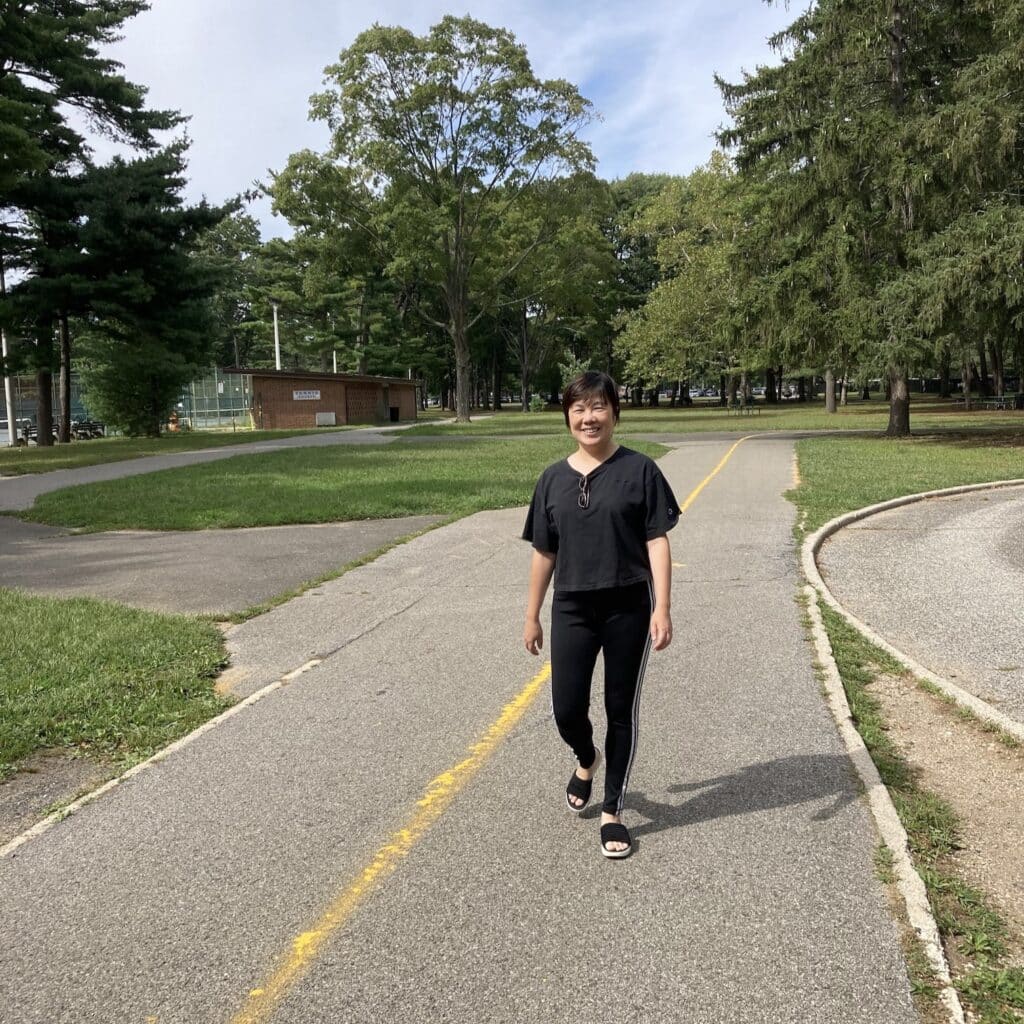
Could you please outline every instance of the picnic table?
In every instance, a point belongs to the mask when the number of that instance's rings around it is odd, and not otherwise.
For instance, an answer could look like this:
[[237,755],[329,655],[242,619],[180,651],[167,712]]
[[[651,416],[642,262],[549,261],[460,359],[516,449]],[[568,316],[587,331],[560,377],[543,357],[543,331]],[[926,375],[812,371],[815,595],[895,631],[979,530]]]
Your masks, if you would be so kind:
[[729,403],[726,408],[727,414],[735,412],[738,415],[760,413],[761,407],[752,400],[747,400],[741,397]]
[[[1011,410],[1017,407],[1014,395],[1005,395],[985,398],[975,398],[970,400],[971,409],[1007,410]],[[967,401],[963,398],[959,398],[953,402],[954,407],[966,407]]]

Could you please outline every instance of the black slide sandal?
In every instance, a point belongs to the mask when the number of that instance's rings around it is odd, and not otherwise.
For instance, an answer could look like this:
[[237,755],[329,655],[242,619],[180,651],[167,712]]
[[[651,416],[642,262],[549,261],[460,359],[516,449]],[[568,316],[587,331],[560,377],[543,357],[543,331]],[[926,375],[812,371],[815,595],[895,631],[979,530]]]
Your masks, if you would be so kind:
[[[592,792],[593,776],[588,781],[579,777],[574,770],[566,787],[566,804],[574,814],[580,814],[589,804]],[[600,753],[595,750],[595,757],[588,769],[595,773],[600,761]],[[583,801],[580,805],[573,804],[569,797],[575,797]]]
[[[600,830],[601,850],[604,856],[611,859],[623,859],[629,856],[633,851],[632,841],[629,831],[623,824],[613,822],[602,825]],[[606,844],[610,842],[619,842],[627,844],[626,848],[621,850],[610,850]]]

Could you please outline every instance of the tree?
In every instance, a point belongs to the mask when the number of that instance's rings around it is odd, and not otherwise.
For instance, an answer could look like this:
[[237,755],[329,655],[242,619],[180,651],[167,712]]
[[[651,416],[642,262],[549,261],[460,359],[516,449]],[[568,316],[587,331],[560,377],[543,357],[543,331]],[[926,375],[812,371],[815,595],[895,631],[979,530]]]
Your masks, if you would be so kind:
[[963,4],[918,4],[910,12],[904,0],[821,0],[773,41],[788,52],[780,66],[760,69],[737,86],[719,82],[735,126],[721,134],[725,144],[736,145],[738,166],[766,189],[771,232],[768,267],[762,266],[762,306],[776,311],[779,324],[788,323],[823,347],[807,359],[835,358],[836,340],[852,333],[869,341],[872,361],[886,368],[891,396],[888,435],[909,434],[908,363],[929,347],[919,331],[907,331],[904,311],[887,300],[886,284],[905,275],[914,250],[931,236],[942,218],[943,162],[923,131],[946,100],[964,51],[965,36],[957,24]]
[[80,242],[82,278],[88,282],[88,312],[83,322],[83,382],[90,402],[111,424],[129,433],[156,436],[180,389],[209,358],[214,334],[212,297],[218,283],[217,268],[196,254],[199,238],[226,217],[229,207],[184,206],[180,193],[184,185],[184,143],[179,143],[148,157],[127,161],[118,158],[89,174],[89,198],[83,209]]
[[394,271],[415,269],[418,278],[441,292],[446,316],[438,321],[421,305],[418,312],[448,333],[456,362],[457,419],[469,419],[471,356],[468,331],[492,308],[494,293],[531,250],[532,242],[495,274],[482,281],[478,266],[506,215],[522,201],[531,182],[593,167],[591,151],[576,135],[590,118],[590,105],[567,81],[540,81],[532,71],[525,52],[510,33],[468,18],[445,17],[422,38],[405,29],[376,26],[362,34],[325,73],[333,87],[313,98],[312,117],[326,121],[333,132],[333,156],[364,170],[388,192]]
[[197,242],[196,253],[216,273],[218,284],[211,301],[215,335],[212,348],[214,361],[221,366],[233,365],[239,367],[249,365],[256,340],[257,329],[264,327],[253,310],[258,297],[259,277],[259,258],[262,245],[258,222],[250,215],[239,210],[224,219],[201,236]]
[[706,165],[685,178],[672,179],[646,206],[633,227],[639,237],[655,242],[660,280],[647,295],[645,303],[629,316],[616,344],[630,379],[655,381],[688,379],[696,368],[722,370],[744,362],[743,333],[737,327],[738,296],[731,264],[740,228],[736,177],[725,155],[717,151]]
[[[506,216],[486,254],[481,257],[482,274],[500,279],[492,319],[520,373],[522,410],[527,411],[535,373],[552,355],[588,363],[593,337],[597,332],[597,318],[604,313],[598,302],[606,282],[615,278],[614,254],[600,227],[610,211],[611,199],[607,185],[587,173],[572,178],[533,183],[515,208]],[[510,274],[503,271],[521,254],[518,264]]]
[[[122,24],[149,7],[143,0],[51,0],[6,4],[0,16],[0,182],[3,197],[0,260],[6,267],[23,259],[26,234],[48,220],[52,228],[53,193],[61,191],[88,161],[89,150],[85,138],[68,124],[65,111],[71,107],[83,114],[92,128],[120,141],[151,151],[156,145],[153,133],[180,125],[182,118],[173,112],[145,110],[145,89],[123,79],[118,63],[100,56],[100,48],[117,40]],[[61,317],[56,309],[41,314],[33,331],[32,361],[38,373],[38,440],[41,445],[51,444],[51,379],[55,364],[53,324]],[[38,255],[39,238],[33,244]]]

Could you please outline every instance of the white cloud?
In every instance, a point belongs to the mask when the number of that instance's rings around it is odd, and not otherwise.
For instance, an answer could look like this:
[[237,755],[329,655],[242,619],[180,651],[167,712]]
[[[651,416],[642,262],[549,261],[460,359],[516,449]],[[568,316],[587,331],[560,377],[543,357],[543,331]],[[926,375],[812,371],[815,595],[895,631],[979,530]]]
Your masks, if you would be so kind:
[[[220,201],[249,187],[270,168],[281,168],[292,151],[326,146],[326,127],[307,121],[309,95],[321,88],[323,68],[370,23],[401,24],[421,35],[448,11],[439,3],[408,0],[380,0],[371,7],[325,0],[299,0],[287,5],[271,0],[153,0],[151,10],[128,23],[113,55],[124,63],[127,78],[149,87],[149,105],[177,109],[191,116],[190,196]],[[480,0],[468,13],[489,24],[507,26],[526,47],[537,74],[574,81],[604,117],[587,132],[604,177],[619,177],[633,170],[685,173],[706,160],[724,112],[711,77],[714,70],[734,80],[742,69],[770,59],[765,37],[791,20],[795,12],[749,0],[653,0],[645,4],[597,0],[552,4],[534,0]],[[254,209],[269,234],[286,228],[271,222],[267,203]]]

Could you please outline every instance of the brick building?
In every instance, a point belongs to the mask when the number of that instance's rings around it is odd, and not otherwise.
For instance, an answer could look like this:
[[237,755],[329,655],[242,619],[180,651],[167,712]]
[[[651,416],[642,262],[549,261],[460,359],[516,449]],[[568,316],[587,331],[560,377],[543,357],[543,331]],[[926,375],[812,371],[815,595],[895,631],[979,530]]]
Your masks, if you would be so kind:
[[253,425],[258,429],[289,429],[336,425],[384,423],[415,420],[417,416],[417,385],[415,381],[397,378],[299,371],[232,368],[224,372],[248,377]]

